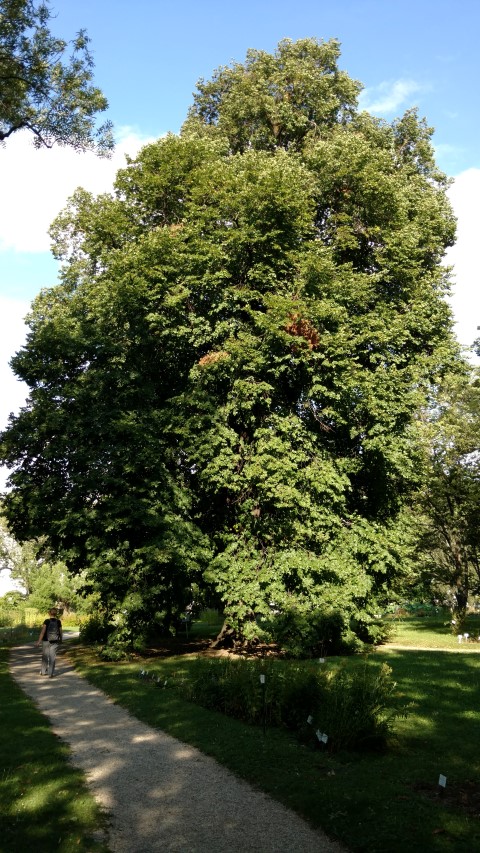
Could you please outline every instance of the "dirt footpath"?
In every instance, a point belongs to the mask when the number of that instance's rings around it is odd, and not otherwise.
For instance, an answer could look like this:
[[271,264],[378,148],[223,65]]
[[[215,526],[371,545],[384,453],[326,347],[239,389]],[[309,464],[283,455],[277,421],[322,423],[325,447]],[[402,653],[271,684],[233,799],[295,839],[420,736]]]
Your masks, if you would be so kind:
[[160,731],[141,723],[78,675],[66,658],[58,658],[55,678],[51,679],[39,676],[40,662],[39,652],[30,645],[12,650],[10,661],[11,673],[27,695],[32,698],[40,711],[48,717],[55,733],[70,745],[73,763],[84,770],[93,794],[109,814],[110,823],[108,843],[113,853],[270,853],[341,853],[342,848],[311,827],[295,814],[234,776],[208,756]]

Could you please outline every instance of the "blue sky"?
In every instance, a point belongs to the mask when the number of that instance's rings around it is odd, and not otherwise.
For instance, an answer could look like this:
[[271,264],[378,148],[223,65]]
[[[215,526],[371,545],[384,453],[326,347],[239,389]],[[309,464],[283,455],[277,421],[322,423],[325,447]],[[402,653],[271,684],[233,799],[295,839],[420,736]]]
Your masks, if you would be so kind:
[[110,102],[108,116],[114,123],[119,141],[118,151],[110,163],[63,149],[39,152],[21,135],[12,136],[0,153],[0,347],[0,429],[5,425],[9,412],[18,408],[24,397],[24,388],[12,378],[7,366],[10,355],[21,346],[25,331],[22,319],[39,288],[56,283],[56,266],[49,253],[48,225],[78,184],[96,192],[108,190],[116,169],[124,163],[124,152],[134,154],[143,142],[170,131],[179,132],[199,77],[209,78],[216,67],[243,60],[248,47],[273,51],[280,38],[338,38],[342,45],[341,67],[365,85],[361,105],[391,121],[414,104],[436,129],[434,140],[439,165],[456,180],[450,194],[459,222],[458,243],[447,259],[454,264],[457,282],[453,302],[459,340],[466,346],[474,340],[480,320],[480,302],[476,261],[480,200],[480,112],[478,108],[480,3],[476,0],[403,0],[295,0],[245,0],[239,5],[216,0],[169,2],[158,0],[81,0],[52,0],[56,16],[51,28],[64,38],[71,38],[81,28],[87,28],[96,65],[95,78]]
[[401,80],[415,84],[410,101],[417,104],[437,130],[438,144],[443,146],[441,161],[447,171],[454,173],[480,163],[477,143],[480,126],[477,91],[479,66],[478,49],[480,6],[477,0],[403,0],[295,0],[244,0],[236,5],[212,0],[201,2],[166,2],[150,0],[83,0],[82,5],[66,0],[56,0],[58,31],[64,34],[85,26],[90,34],[95,57],[97,80],[109,99],[112,119],[119,125],[133,126],[148,136],[179,130],[188,108],[197,78],[210,76],[214,67],[243,59],[249,47],[272,51],[280,39],[314,36],[325,39],[335,37],[342,42],[342,66],[369,89]]

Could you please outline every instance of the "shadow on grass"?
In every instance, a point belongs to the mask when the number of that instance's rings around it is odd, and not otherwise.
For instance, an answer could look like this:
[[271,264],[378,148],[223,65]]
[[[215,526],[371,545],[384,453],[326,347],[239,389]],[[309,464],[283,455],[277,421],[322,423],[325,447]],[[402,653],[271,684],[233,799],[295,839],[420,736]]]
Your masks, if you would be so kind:
[[[394,628],[403,629],[408,629],[416,633],[433,633],[447,637],[454,637],[455,633],[451,628],[451,616],[448,612],[441,616],[404,616],[400,618],[393,618],[389,620],[389,624]],[[472,635],[480,635],[480,616],[471,614],[467,617],[464,630]]]
[[[478,709],[480,705],[480,677],[476,655],[435,651],[385,650],[369,657],[369,665],[390,664],[399,689],[399,706],[411,704],[407,716],[397,720],[390,750],[384,755],[344,753],[335,756],[303,747],[283,730],[268,729],[265,736],[260,729],[181,700],[173,689],[159,689],[152,683],[138,678],[139,664],[100,664],[89,651],[72,651],[90,679],[136,716],[215,757],[220,762],[344,842],[350,850],[372,853],[424,853],[428,851],[467,853],[480,848],[480,825],[463,802],[469,781],[480,776]],[[160,675],[164,681],[189,669],[189,660],[177,657],[147,662],[148,669]],[[449,796],[442,802],[436,795],[439,773],[447,775]],[[348,658],[347,666],[364,666],[362,658]],[[338,662],[331,658],[326,665],[334,668]]]
[[422,743],[425,757],[429,756],[442,772],[441,767],[450,767],[456,777],[466,779],[480,771],[480,728],[477,723],[480,704],[480,662],[477,655],[460,651],[453,653],[446,651],[423,651],[413,650],[386,650],[376,655],[374,659],[387,662],[391,667],[403,701],[411,706],[407,719],[399,723],[400,733],[411,743]]
[[63,853],[90,853],[106,851],[101,812],[87,791],[82,774],[70,765],[68,750],[52,732],[47,721],[10,677],[7,667],[8,649],[0,648],[0,682],[1,688],[0,721],[0,822],[1,831],[0,849],[13,853],[23,853],[28,850],[34,850],[38,853],[61,849]]

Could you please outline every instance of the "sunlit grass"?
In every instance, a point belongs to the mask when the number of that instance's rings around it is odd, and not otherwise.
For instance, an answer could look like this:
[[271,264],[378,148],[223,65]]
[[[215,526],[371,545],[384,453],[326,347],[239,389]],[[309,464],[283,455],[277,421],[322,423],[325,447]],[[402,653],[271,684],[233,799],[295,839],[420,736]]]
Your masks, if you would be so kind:
[[85,784],[83,774],[70,764],[68,748],[55,737],[46,719],[10,677],[7,664],[8,648],[0,647],[0,849],[6,853],[24,853],[31,850],[37,853],[49,853],[53,850],[60,850],[64,853],[103,853],[107,848],[93,834],[102,829],[104,818]]
[[467,632],[470,636],[467,641],[463,636],[460,642],[455,628],[452,624],[450,615],[446,612],[435,616],[405,616],[390,619],[392,631],[389,643],[418,648],[447,649],[465,652],[480,652],[480,643],[478,639],[480,632],[480,616],[471,614],[467,619],[465,627],[462,631],[462,635]]
[[[408,707],[408,717],[398,719],[389,750],[384,754],[341,753],[335,756],[303,746],[285,731],[268,728],[264,737],[261,727],[250,726],[181,700],[174,689],[167,686],[174,673],[188,673],[193,658],[159,658],[114,664],[100,663],[90,650],[73,650],[77,666],[93,682],[140,719],[192,744],[295,810],[345,844],[351,850],[372,853],[424,853],[428,851],[469,851],[480,849],[479,821],[461,807],[422,792],[425,786],[435,793],[439,773],[447,775],[449,790],[456,791],[465,781],[480,778],[480,727],[477,722],[480,705],[480,682],[479,659],[471,653],[385,649],[369,657],[370,667],[386,662],[391,666],[400,693],[399,704]],[[160,689],[151,681],[138,678],[142,666],[168,684]],[[365,666],[364,659],[348,658],[347,666]],[[326,665],[333,668],[339,661],[331,658]]]
[[[340,753],[335,756],[303,746],[285,731],[251,726],[181,700],[172,685],[176,678],[187,676],[195,656],[140,659],[124,663],[100,663],[91,650],[72,649],[71,655],[88,678],[140,719],[192,744],[341,840],[349,850],[365,853],[416,853],[452,851],[467,853],[480,848],[479,816],[465,808],[460,795],[454,802],[434,796],[440,772],[447,777],[448,792],[461,791],[462,785],[480,779],[480,657],[480,646],[473,643],[459,645],[443,617],[405,617],[397,626],[410,649],[383,647],[368,658],[367,666],[389,663],[398,686],[398,706],[408,706],[408,716],[397,719],[388,752],[381,754]],[[91,835],[100,817],[83,784],[83,777],[67,763],[68,751],[52,734],[46,721],[9,679],[3,658],[0,713],[0,812],[2,820],[1,850],[16,853],[57,849],[90,853],[104,849]],[[142,666],[158,676],[163,684],[162,689],[138,676]],[[365,659],[351,658],[346,661],[348,667],[365,667]],[[212,624],[199,629],[199,636],[218,627]],[[438,641],[443,650],[424,651]],[[340,659],[330,659],[325,666],[336,667]]]

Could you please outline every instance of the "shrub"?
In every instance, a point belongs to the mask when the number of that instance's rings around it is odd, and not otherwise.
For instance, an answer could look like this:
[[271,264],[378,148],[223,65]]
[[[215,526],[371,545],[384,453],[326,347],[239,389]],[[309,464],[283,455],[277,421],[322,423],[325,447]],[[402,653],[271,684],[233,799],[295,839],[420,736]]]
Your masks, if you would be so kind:
[[349,629],[345,622],[344,616],[338,611],[330,611],[316,610],[309,612],[304,612],[294,609],[289,609],[282,612],[263,622],[262,627],[286,655],[293,658],[309,658],[344,653],[351,653],[360,649],[362,644]]
[[376,645],[384,643],[388,641],[392,635],[393,629],[392,625],[384,622],[380,617],[377,618],[367,617],[362,620],[352,620],[352,628],[357,638],[363,643],[371,645]]
[[109,631],[106,644],[102,649],[100,653],[101,657],[105,660],[114,662],[127,659],[131,655],[134,650],[139,651],[144,650],[144,639],[140,636],[132,638],[132,633],[127,624],[120,624],[109,626]]
[[0,607],[0,627],[4,628],[11,627],[19,622],[18,621],[16,612],[7,607]]
[[350,670],[344,666],[329,675],[327,692],[325,700],[317,710],[319,724],[323,731],[328,732],[336,749],[349,748],[354,747],[358,749],[371,748],[379,749],[385,746],[388,733],[397,714],[393,705],[396,683],[392,680],[390,667],[384,664],[377,669],[365,664],[358,669]]
[[103,660],[111,662],[116,662],[127,659],[129,655],[129,650],[126,645],[122,645],[118,644],[108,644],[101,649],[100,656]]
[[112,632],[113,628],[104,617],[97,615],[92,615],[81,625],[80,632],[80,640],[87,644],[103,643],[107,642],[109,636]]
[[[193,668],[191,677],[177,686],[184,698],[252,724],[283,726],[293,731],[303,740],[317,744],[316,730],[329,734],[329,749],[336,750],[347,748],[380,748],[385,746],[387,735],[397,714],[393,706],[395,687],[389,666],[373,667],[366,663],[360,667],[327,670],[324,666],[312,663],[297,664],[286,662],[242,660],[228,658],[221,660],[198,660]],[[265,687],[260,682],[260,674],[265,675]]]

